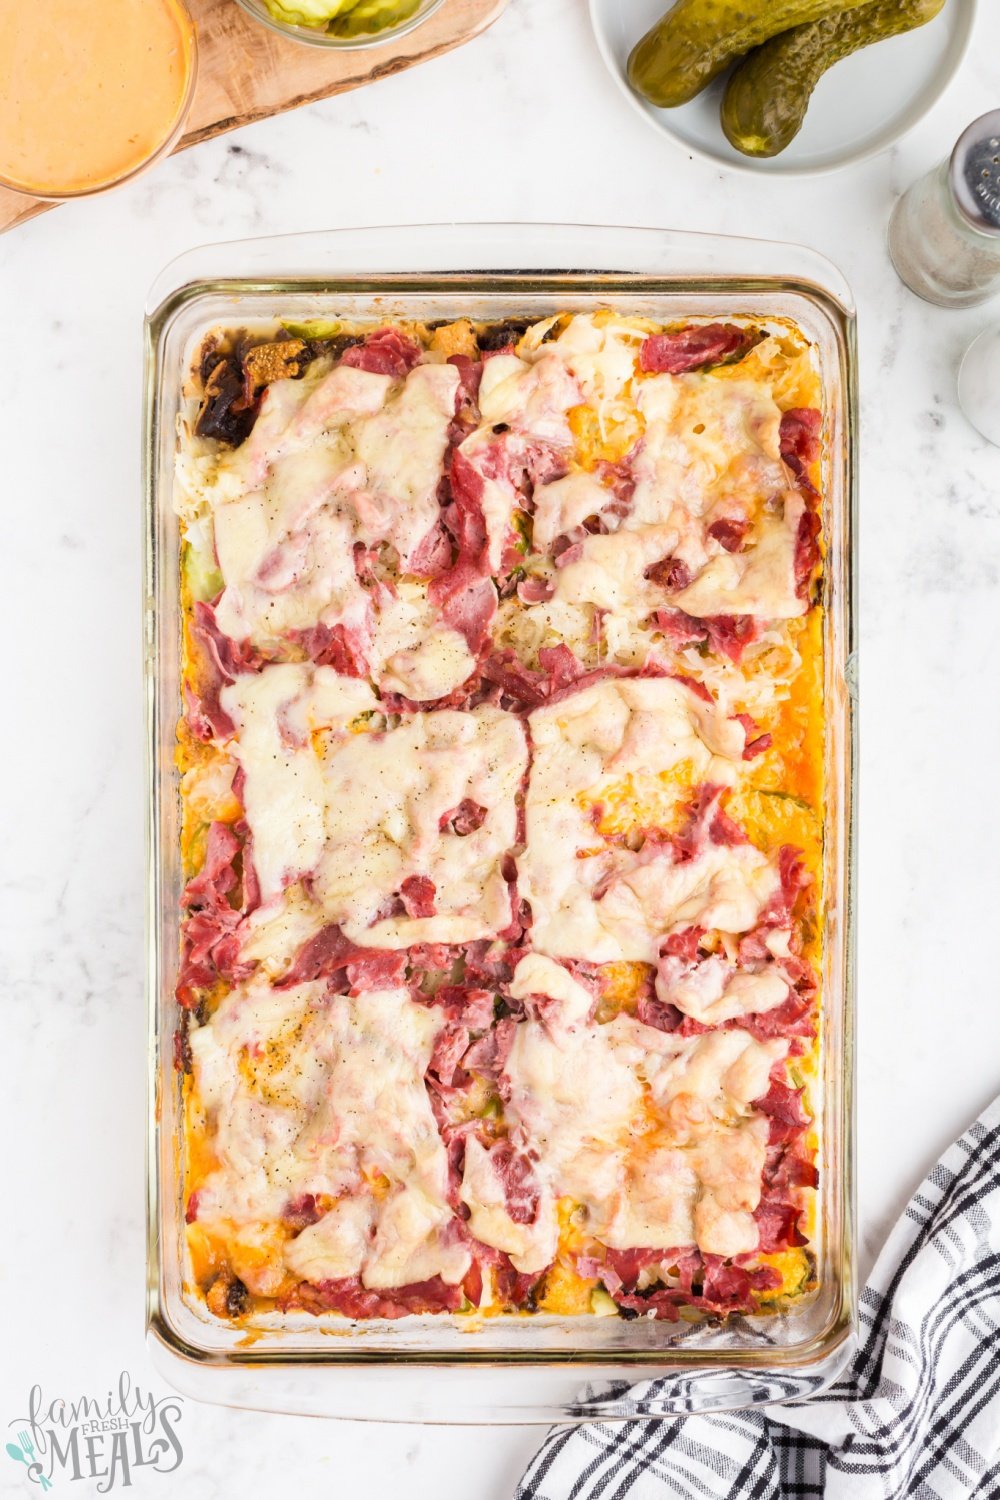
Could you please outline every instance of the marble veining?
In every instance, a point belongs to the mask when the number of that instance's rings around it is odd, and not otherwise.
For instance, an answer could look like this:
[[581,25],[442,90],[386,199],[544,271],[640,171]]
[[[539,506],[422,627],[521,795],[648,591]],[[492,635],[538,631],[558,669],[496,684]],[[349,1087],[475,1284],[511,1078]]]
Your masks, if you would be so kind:
[[[974,434],[955,404],[960,354],[1000,307],[948,313],[920,304],[897,280],[885,256],[885,225],[896,194],[949,149],[962,127],[996,101],[991,79],[1000,42],[1000,12],[985,4],[965,71],[922,124],[893,151],[845,173],[804,181],[764,181],[697,162],[655,136],[605,77],[581,0],[513,0],[496,28],[463,50],[365,89],[244,130],[178,156],[119,192],[50,213],[0,239],[0,481],[5,543],[5,800],[0,857],[0,963],[6,1012],[0,1134],[6,1145],[5,1229],[0,1274],[5,1312],[0,1425],[20,1410],[33,1381],[52,1393],[101,1391],[126,1367],[141,1384],[152,1378],[143,1346],[143,804],[139,626],[141,318],[146,289],[166,259],[202,241],[358,224],[458,219],[561,220],[660,225],[808,241],[842,266],[858,297],[862,388],[859,1156],[862,1270],[927,1166],[1000,1086],[1000,1017],[987,947],[995,926],[1000,813],[992,772],[1000,726],[995,643],[1000,569],[1000,453]],[[299,1483],[332,1496],[503,1499],[537,1439],[531,1431],[414,1429],[230,1412],[186,1403],[183,1470],[171,1479],[138,1473],[135,1493],[264,1500]],[[20,1494],[12,1467],[0,1477],[3,1493]]]

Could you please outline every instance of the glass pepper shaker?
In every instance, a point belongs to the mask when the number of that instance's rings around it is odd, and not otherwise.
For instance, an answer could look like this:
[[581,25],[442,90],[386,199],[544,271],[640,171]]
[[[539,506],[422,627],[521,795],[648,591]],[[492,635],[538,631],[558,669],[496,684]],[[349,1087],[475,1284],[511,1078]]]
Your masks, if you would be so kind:
[[888,239],[890,257],[902,281],[919,296],[940,306],[972,307],[1000,291],[1000,110],[994,110],[974,122],[960,137],[950,159],[914,183],[897,202],[890,221]]

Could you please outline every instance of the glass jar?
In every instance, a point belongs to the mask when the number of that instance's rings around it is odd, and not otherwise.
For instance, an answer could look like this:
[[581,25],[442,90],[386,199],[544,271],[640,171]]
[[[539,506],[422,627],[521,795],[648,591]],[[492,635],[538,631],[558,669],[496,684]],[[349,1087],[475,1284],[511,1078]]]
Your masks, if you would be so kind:
[[966,417],[982,436],[995,446],[1000,446],[1000,325],[984,330],[973,342],[967,351],[960,368],[958,383],[959,402]]
[[982,116],[962,134],[950,158],[913,184],[896,204],[889,225],[888,241],[890,257],[901,279],[917,295],[940,306],[972,307],[1000,291],[1000,109]]

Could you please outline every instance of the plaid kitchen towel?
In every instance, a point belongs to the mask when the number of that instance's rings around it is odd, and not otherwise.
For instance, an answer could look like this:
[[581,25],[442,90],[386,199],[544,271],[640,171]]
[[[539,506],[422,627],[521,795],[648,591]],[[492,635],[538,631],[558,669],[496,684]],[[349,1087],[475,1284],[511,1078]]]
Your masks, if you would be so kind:
[[721,1415],[553,1429],[516,1490],[520,1500],[823,1500],[1000,1500],[1000,1103],[998,1099],[948,1152],[917,1191],[886,1245],[860,1302],[860,1348],[846,1375],[829,1390],[808,1403]]

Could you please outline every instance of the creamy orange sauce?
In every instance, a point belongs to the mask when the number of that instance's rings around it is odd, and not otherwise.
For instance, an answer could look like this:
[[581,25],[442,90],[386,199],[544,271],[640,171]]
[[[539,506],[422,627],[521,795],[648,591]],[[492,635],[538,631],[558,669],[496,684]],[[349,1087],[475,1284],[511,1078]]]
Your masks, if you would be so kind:
[[185,103],[194,66],[194,27],[176,0],[6,0],[0,7],[0,53],[5,81],[0,89],[0,177],[11,186],[44,196],[81,193],[108,185],[144,164],[173,134]]

